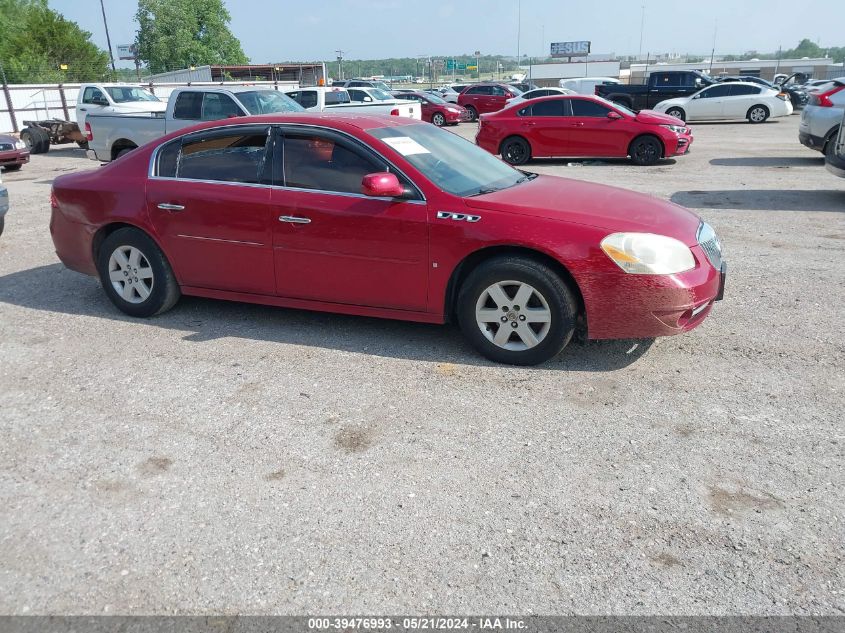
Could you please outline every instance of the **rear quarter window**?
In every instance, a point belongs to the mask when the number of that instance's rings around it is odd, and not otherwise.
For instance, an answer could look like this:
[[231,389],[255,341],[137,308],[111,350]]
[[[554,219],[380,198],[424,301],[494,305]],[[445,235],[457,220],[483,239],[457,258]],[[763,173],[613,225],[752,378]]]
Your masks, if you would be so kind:
[[173,118],[187,120],[200,120],[202,111],[203,93],[199,92],[183,92],[178,95],[174,105]]

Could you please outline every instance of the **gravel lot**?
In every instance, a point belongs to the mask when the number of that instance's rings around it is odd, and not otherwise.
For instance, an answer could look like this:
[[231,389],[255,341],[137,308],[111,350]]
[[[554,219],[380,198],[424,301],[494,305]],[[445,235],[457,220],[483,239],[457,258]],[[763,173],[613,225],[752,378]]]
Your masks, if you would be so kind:
[[[57,147],[14,174],[2,175],[13,202],[0,243],[0,613],[254,613],[837,614],[845,612],[843,406],[845,395],[845,182],[824,171],[822,157],[797,141],[798,116],[765,124],[697,124],[692,155],[648,169],[617,162],[540,161],[535,171],[624,186],[693,207],[720,232],[730,267],[726,298],[700,328],[688,335],[654,341],[572,345],[558,360],[536,369],[496,366],[475,355],[454,328],[355,318],[189,298],[163,317],[141,322],[122,315],[108,302],[97,281],[63,269],[53,252],[48,226],[50,182],[61,173],[96,168],[79,149]],[[458,132],[471,138],[475,126],[464,125]]]

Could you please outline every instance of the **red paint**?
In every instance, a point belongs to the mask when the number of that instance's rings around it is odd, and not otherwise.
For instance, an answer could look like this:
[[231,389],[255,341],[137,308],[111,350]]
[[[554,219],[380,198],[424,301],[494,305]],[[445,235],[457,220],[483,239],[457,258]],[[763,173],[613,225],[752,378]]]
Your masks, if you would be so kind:
[[[152,179],[146,177],[153,147],[186,131],[167,136],[95,171],[59,176],[55,181],[50,229],[58,256],[69,268],[95,275],[94,253],[98,231],[114,223],[129,224],[147,232],[159,245],[170,262],[184,294],[324,311],[440,323],[448,319],[448,280],[468,256],[492,247],[523,248],[555,260],[570,274],[583,298],[590,339],[661,336],[693,329],[708,315],[709,307],[692,319],[689,310],[714,301],[720,278],[695,242],[699,219],[692,212],[665,201],[619,189],[546,175],[492,194],[460,198],[438,189],[392,148],[367,133],[370,128],[424,125],[404,118],[303,113],[239,118],[238,124],[299,123],[335,129],[358,138],[386,157],[420,189],[427,201],[340,195],[282,188]],[[674,276],[627,275],[602,252],[598,243],[609,234],[620,231],[650,231],[673,237],[690,245],[697,262],[696,269]],[[476,223],[437,219],[438,210],[476,214],[482,218]],[[279,216],[308,217],[310,224],[281,223]],[[181,212],[168,212],[157,209],[160,202],[186,206]],[[226,124],[212,122],[193,127],[191,132]]]
[[402,93],[394,95],[395,98],[406,100],[418,100],[421,104],[421,115],[423,120],[431,123],[435,114],[439,113],[444,117],[446,124],[456,124],[469,119],[465,108],[453,103],[447,103],[441,104],[430,101],[426,93],[422,92],[411,92],[409,93]]
[[[505,84],[474,84],[466,87],[461,93],[458,98],[458,104],[467,109],[472,108],[479,114],[489,113],[498,111],[505,107],[508,100],[520,95],[509,86]],[[494,92],[502,93],[490,95],[486,94],[475,94],[478,90],[483,88],[483,86],[490,86],[494,87]]]
[[402,186],[395,174],[385,172],[381,173],[367,174],[362,181],[362,193],[368,196],[377,197],[397,197],[402,195],[404,191]]
[[[479,146],[496,155],[500,153],[502,142],[507,138],[517,136],[529,141],[532,158],[543,157],[626,157],[631,143],[640,136],[647,135],[658,137],[664,148],[664,158],[687,153],[694,138],[681,120],[651,111],[642,111],[633,116],[625,111],[613,108],[607,101],[588,96],[574,95],[571,96],[547,97],[520,103],[495,113],[485,115],[481,119],[476,141]],[[520,112],[530,104],[554,101],[569,101],[574,100],[594,101],[606,107],[610,107],[614,117],[542,116],[520,116]],[[686,128],[687,133],[677,134],[663,125],[672,125]]]

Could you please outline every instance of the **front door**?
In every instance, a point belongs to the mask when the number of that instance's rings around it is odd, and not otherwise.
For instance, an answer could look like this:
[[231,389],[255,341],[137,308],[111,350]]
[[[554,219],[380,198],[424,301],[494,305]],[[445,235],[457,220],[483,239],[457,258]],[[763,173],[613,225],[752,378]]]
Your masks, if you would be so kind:
[[689,102],[689,107],[692,117],[687,116],[698,120],[717,119],[723,118],[724,103],[730,93],[730,83],[725,83],[710,87],[702,91],[694,98]]
[[368,149],[346,137],[326,130],[312,129],[299,131],[290,127],[283,132],[281,186],[273,189],[273,245],[277,290],[279,296],[319,301],[417,311],[426,310],[428,279],[428,239],[427,206],[410,182],[406,181],[411,199],[374,198],[361,194],[361,181],[366,174],[395,170]]
[[275,280],[272,253],[271,209],[269,126],[240,126],[202,132],[178,139],[162,147],[155,167],[156,175],[147,182],[147,203],[151,221],[180,283],[188,286],[269,295],[275,294]]
[[572,108],[570,145],[577,156],[621,157],[627,155],[630,133],[626,130],[625,119],[612,119],[608,118],[611,108],[591,100],[574,98],[569,100]]

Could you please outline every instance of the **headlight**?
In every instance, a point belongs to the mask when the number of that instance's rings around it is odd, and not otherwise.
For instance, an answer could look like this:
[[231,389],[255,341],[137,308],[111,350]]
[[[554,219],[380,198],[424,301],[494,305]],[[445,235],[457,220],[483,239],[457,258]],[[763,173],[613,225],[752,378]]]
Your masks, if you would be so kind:
[[677,134],[683,134],[687,131],[685,127],[668,124],[666,125],[661,125],[661,127],[668,129],[673,132]]
[[462,112],[458,109],[449,107],[451,108],[447,108],[448,111],[452,113],[458,113]]
[[15,147],[18,149],[24,149],[26,148],[26,144],[23,141],[19,140],[17,142],[16,140]]
[[601,240],[601,247],[605,254],[627,273],[653,275],[668,275],[680,273],[695,268],[695,260],[690,248],[676,239],[660,235],[645,233],[614,233]]

